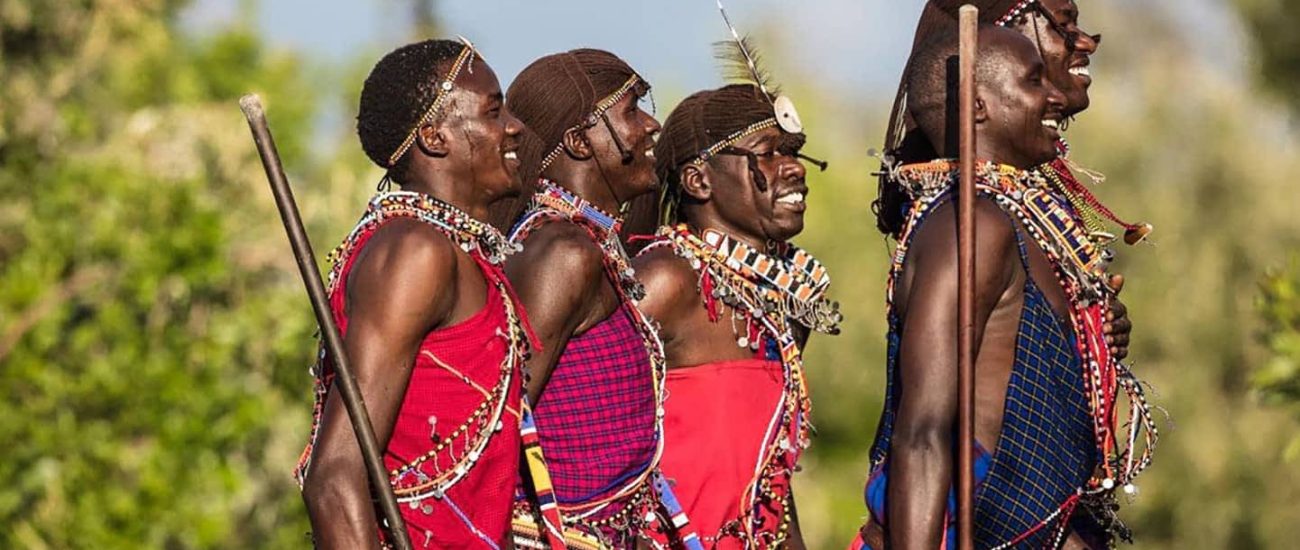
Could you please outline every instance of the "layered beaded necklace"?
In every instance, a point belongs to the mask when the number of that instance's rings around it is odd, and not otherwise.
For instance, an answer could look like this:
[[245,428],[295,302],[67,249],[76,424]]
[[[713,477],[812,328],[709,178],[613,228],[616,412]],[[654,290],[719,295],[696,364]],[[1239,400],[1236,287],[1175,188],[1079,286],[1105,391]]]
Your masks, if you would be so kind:
[[756,523],[759,516],[742,518],[724,526],[724,532],[743,537],[750,547],[776,547],[787,537],[789,523],[790,495],[774,493],[770,481],[795,467],[799,454],[808,447],[811,429],[811,402],[805,379],[801,351],[790,325],[791,321],[821,332],[835,334],[842,318],[836,304],[824,296],[831,280],[823,266],[807,252],[783,242],[772,255],[761,253],[746,244],[717,231],[705,230],[701,238],[692,233],[686,224],[661,227],[654,240],[641,253],[665,246],[687,261],[699,275],[699,288],[711,321],[720,319],[719,301],[730,307],[733,313],[742,317],[744,331],[737,331],[737,344],[757,351],[765,337],[779,349],[785,382],[782,398],[774,409],[761,455],[741,503],[741,510],[757,513],[759,506],[780,506],[782,521],[776,533],[763,533]]
[[[521,368],[529,348],[527,333],[503,274],[496,277],[489,277],[489,281],[501,298],[507,322],[504,330],[498,327],[496,336],[507,341],[507,351],[501,362],[496,383],[490,390],[481,387],[471,379],[426,353],[427,358],[459,376],[465,384],[483,394],[484,398],[460,425],[440,433],[435,419],[431,417],[430,450],[389,472],[391,483],[399,501],[430,515],[434,507],[422,502],[429,498],[441,499],[447,490],[466,476],[481,456],[493,434],[505,428],[503,414],[507,409],[510,384],[520,382],[515,375]],[[350,257],[357,252],[362,237],[370,234],[386,221],[396,218],[413,218],[434,227],[472,257],[487,265],[498,266],[507,255],[518,249],[493,227],[477,220],[460,209],[423,193],[400,191],[379,194],[370,202],[366,212],[342,244],[329,255],[332,266],[328,279],[328,294],[335,295],[344,283],[342,272]],[[310,465],[310,456],[317,437],[325,401],[334,373],[324,369],[325,351],[321,345],[317,365],[312,369],[315,380],[315,402],[310,442],[300,459],[296,474],[301,483]]]
[[[1067,204],[1049,189],[1049,184],[1041,173],[1024,171],[1010,166],[981,162],[976,167],[976,186],[979,194],[991,198],[1001,207],[1016,218],[1049,260],[1069,303],[1070,318],[1078,349],[1084,361],[1084,389],[1090,403],[1096,445],[1102,457],[1098,472],[1076,495],[1104,502],[1113,501],[1114,488],[1122,487],[1127,494],[1136,494],[1135,478],[1150,464],[1158,436],[1142,383],[1125,364],[1110,355],[1103,328],[1109,308],[1108,296],[1111,292],[1105,280],[1106,257],[1087,234],[1087,228],[1075,223]],[[959,175],[957,162],[950,160],[937,160],[932,162],[902,166],[890,171],[892,178],[912,196],[913,201],[893,264],[887,295],[892,311],[895,281],[901,271],[911,233],[925,213],[949,196]],[[1119,426],[1118,390],[1124,391],[1128,407],[1125,425]],[[1126,430],[1122,437],[1115,432],[1117,427]]]
[[[547,179],[542,178],[526,212],[511,232],[510,241],[518,246],[546,220],[564,220],[582,228],[602,251],[602,264],[617,293],[621,305],[641,335],[650,361],[656,408],[655,430],[656,450],[649,467],[624,482],[621,488],[597,502],[565,507],[563,521],[569,524],[584,525],[593,533],[596,526],[617,525],[631,529],[644,527],[651,520],[631,513],[642,508],[651,491],[658,491],[661,501],[670,500],[663,495],[669,488],[664,483],[661,490],[653,483],[663,451],[664,387],[666,360],[657,328],[635,304],[645,296],[644,288],[636,278],[630,260],[619,238],[622,221]],[[614,502],[627,501],[619,512],[599,520],[587,520]]]

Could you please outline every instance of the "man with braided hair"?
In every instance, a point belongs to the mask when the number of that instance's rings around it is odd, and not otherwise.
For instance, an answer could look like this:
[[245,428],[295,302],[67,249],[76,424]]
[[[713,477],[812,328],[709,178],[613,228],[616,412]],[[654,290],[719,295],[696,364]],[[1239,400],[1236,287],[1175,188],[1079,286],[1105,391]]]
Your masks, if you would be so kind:
[[[429,40],[400,47],[377,62],[362,89],[357,125],[362,148],[386,172],[384,188],[395,182],[402,190],[383,192],[373,199],[359,223],[333,255],[328,285],[330,303],[372,422],[411,540],[417,548],[498,548],[508,543],[509,520],[519,466],[522,365],[530,345],[530,334],[500,265],[512,248],[505,237],[484,221],[490,202],[520,192],[518,138],[524,127],[505,107],[497,77],[468,42]],[[316,367],[316,405],[310,441],[296,470],[319,548],[380,548],[375,505],[355,435],[334,383],[333,359],[322,350]]]
[[835,333],[840,315],[824,295],[830,281],[822,265],[788,241],[803,230],[808,188],[800,151],[807,137],[797,125],[780,124],[772,96],[755,84],[735,84],[690,95],[670,114],[656,149],[656,168],[665,186],[663,205],[665,224],[636,260],[637,271],[648,289],[642,308],[659,322],[669,365],[664,471],[673,481],[678,496],[708,549],[803,548],[791,488],[791,477],[809,440],[810,403],[803,375],[802,348],[810,329]]
[[[581,49],[541,57],[523,70],[510,87],[508,105],[528,127],[523,144],[526,181],[537,183],[526,210],[513,226],[510,238],[524,249],[507,262],[506,271],[526,307],[543,347],[529,362],[527,392],[535,407],[536,428],[565,535],[572,545],[630,549],[646,538],[661,506],[673,504],[658,473],[662,449],[663,351],[655,328],[635,304],[644,295],[619,236],[622,206],[657,187],[652,150],[661,125],[638,104],[649,91],[649,83],[613,53],[592,49]],[[516,541],[525,545],[535,542],[539,529],[553,527],[538,511],[521,506],[516,519]]]
[[[1106,548],[1113,534],[1127,535],[1114,516],[1114,489],[1134,490],[1131,482],[1147,466],[1156,435],[1138,381],[1120,362],[1111,360],[1104,330],[1105,258],[1035,167],[1054,159],[1067,99],[1051,82],[1035,44],[1019,32],[987,24],[980,29],[976,78],[975,125],[977,151],[975,218],[975,461],[972,475],[976,485],[974,540],[977,548]],[[889,182],[905,192],[908,200],[888,285],[889,347],[885,404],[871,453],[871,470],[865,493],[870,516],[853,548],[941,548],[955,545],[954,479],[957,407],[957,307],[956,216],[952,201],[957,174],[955,118],[947,107],[955,102],[956,31],[950,27],[919,44],[906,69],[907,113],[927,142],[938,146],[939,159],[887,167]],[[1129,426],[1117,426],[1116,394],[1122,389],[1132,408]]]

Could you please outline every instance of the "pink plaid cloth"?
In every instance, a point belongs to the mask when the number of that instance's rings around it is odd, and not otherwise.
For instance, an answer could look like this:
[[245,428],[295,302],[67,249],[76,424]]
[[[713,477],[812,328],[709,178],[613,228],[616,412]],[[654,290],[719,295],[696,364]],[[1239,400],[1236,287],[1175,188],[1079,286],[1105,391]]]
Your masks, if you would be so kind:
[[567,505],[586,503],[610,494],[651,466],[656,450],[656,406],[650,359],[645,342],[623,305],[608,318],[581,335],[571,339],[562,353],[534,412],[542,447],[558,501]]

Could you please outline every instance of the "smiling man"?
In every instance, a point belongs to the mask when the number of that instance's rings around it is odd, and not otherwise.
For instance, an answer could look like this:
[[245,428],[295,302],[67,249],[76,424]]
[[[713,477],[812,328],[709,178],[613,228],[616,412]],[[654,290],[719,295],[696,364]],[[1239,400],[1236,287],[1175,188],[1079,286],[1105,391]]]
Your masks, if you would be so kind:
[[[639,106],[650,85],[623,60],[605,50],[581,49],[542,57],[525,68],[510,87],[508,105],[528,127],[523,145],[526,177],[538,183],[529,205],[510,233],[524,249],[507,263],[506,271],[525,305],[543,346],[529,362],[527,392],[535,406],[536,428],[566,534],[614,548],[633,548],[644,535],[661,503],[655,488],[662,448],[663,350],[655,328],[635,304],[644,295],[619,237],[622,205],[657,188],[652,147],[661,125]],[[520,543],[530,544],[528,533],[520,533]]]
[[[980,196],[976,203],[975,421],[976,461],[975,543],[977,548],[1077,548],[1106,543],[1107,534],[1094,532],[1095,518],[1111,513],[1110,490],[1131,481],[1137,470],[1114,462],[1108,440],[1113,421],[1110,411],[1096,405],[1114,395],[1115,387],[1096,380],[1115,380],[1115,373],[1090,360],[1102,331],[1099,323],[1086,323],[1084,308],[1101,296],[1103,264],[1098,249],[1078,240],[1081,231],[1034,168],[1055,157],[1060,124],[1066,115],[1066,98],[1047,78],[1047,69],[1033,42],[1013,30],[987,25],[981,28],[976,76],[977,184]],[[946,106],[955,101],[956,33],[938,33],[919,46],[906,72],[909,114],[929,143],[941,144],[942,159],[893,167],[888,178],[909,197],[888,286],[889,345],[886,401],[871,454],[872,466],[865,494],[870,515],[857,545],[863,548],[923,549],[952,548],[955,542],[954,477],[957,409],[957,305],[956,219],[952,190],[958,176],[954,157],[956,118]]]
[[[419,548],[496,548],[508,541],[509,521],[519,464],[521,368],[529,346],[529,333],[500,266],[511,247],[505,237],[485,222],[490,203],[521,190],[516,149],[523,126],[504,107],[500,86],[493,71],[467,42],[432,40],[406,45],[381,58],[362,89],[357,130],[363,150],[402,190],[380,193],[333,257],[334,266],[329,275],[329,300],[371,419],[412,541]],[[318,548],[381,548],[376,510],[357,441],[338,393],[333,389],[333,359],[323,352],[316,368],[316,416],[309,444],[297,470]]]
[[811,404],[804,379],[802,349],[810,329],[836,333],[840,315],[825,295],[830,279],[820,262],[788,241],[803,230],[807,196],[806,171],[799,157],[806,138],[798,124],[782,124],[772,97],[753,84],[737,84],[694,94],[683,101],[668,118],[656,151],[658,172],[665,183],[665,216],[667,223],[636,260],[637,271],[648,289],[642,308],[660,323],[669,367],[664,470],[707,549],[803,548],[791,487],[792,475],[809,440]]
[[[954,31],[959,6],[970,3],[980,8],[980,22],[1012,29],[1029,38],[1037,48],[1044,61],[1046,78],[1065,96],[1065,118],[1060,129],[1063,133],[1072,119],[1090,106],[1089,89],[1092,83],[1091,60],[1101,42],[1101,34],[1089,34],[1081,27],[1079,7],[1074,0],[928,0],[920,17],[913,45],[914,49],[937,35]],[[1110,255],[1109,247],[1115,239],[1105,225],[1111,221],[1125,230],[1125,241],[1134,244],[1152,230],[1148,224],[1124,222],[1092,195],[1091,191],[1076,178],[1066,157],[1069,149],[1063,137],[1057,141],[1057,156],[1035,168],[1045,177],[1053,190],[1069,203],[1068,215],[1087,230],[1087,238]],[[908,109],[908,90],[905,82],[900,85],[886,136],[886,150],[894,162],[909,163],[931,160],[937,157],[936,148],[919,130]],[[1108,298],[1107,340],[1110,355],[1120,361],[1127,356],[1132,325],[1127,315],[1127,308],[1117,296],[1125,281],[1121,275],[1107,275],[1107,282],[1113,291]],[[906,209],[907,196],[902,190],[882,179],[876,204],[878,228],[885,234],[897,237]]]

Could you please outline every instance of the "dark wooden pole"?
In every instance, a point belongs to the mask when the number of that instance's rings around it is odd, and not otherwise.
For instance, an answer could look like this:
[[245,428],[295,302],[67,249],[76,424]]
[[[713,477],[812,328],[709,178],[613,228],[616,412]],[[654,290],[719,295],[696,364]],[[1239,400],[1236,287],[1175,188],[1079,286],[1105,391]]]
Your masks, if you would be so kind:
[[372,490],[378,497],[394,547],[400,550],[411,550],[411,545],[397,501],[381,459],[381,455],[367,410],[345,352],[340,334],[331,312],[321,275],[273,140],[260,99],[253,93],[240,98],[240,105],[248,122],[304,283],[336,372],[334,380],[343,400],[357,438],[369,477]]
[[975,387],[974,381],[975,253],[976,230],[974,221],[976,140],[974,128],[975,69],[977,50],[978,22],[978,8],[968,4],[959,9],[959,103],[960,131],[959,146],[960,180],[958,194],[959,229],[958,244],[959,281],[958,288],[959,344],[958,351],[959,373],[959,444],[957,475],[958,491],[958,530],[960,550],[973,550],[974,485],[973,480],[974,405]]

